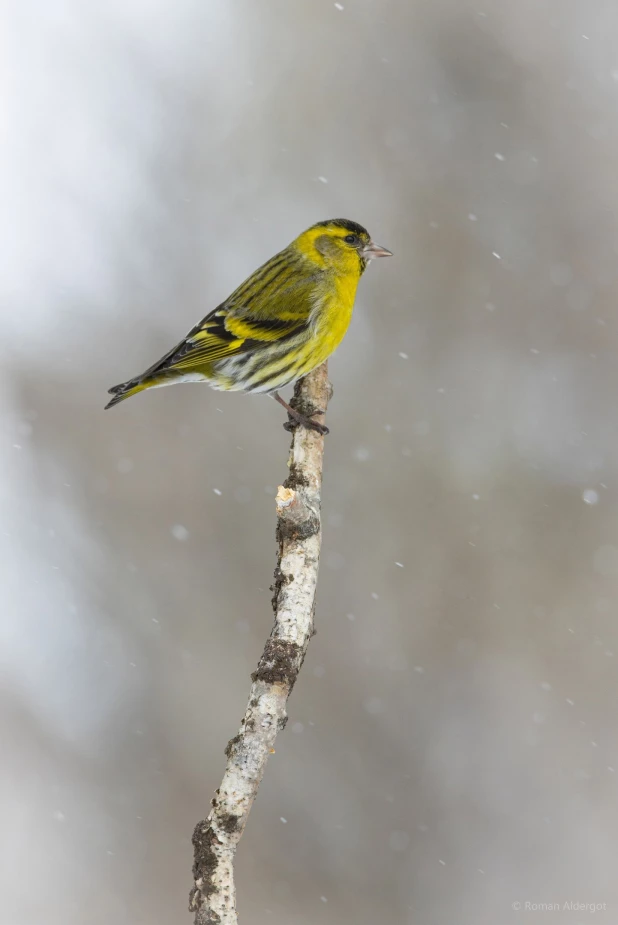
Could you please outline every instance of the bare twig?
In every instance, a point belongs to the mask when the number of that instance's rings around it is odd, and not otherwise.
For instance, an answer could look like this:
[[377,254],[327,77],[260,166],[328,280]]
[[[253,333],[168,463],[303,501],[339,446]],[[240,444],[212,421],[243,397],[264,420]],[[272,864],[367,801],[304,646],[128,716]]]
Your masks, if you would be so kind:
[[[194,885],[190,898],[190,910],[195,912],[195,925],[237,925],[233,863],[235,854],[278,732],[287,722],[286,704],[302,664],[313,630],[314,603],[317,581],[321,538],[320,511],[324,436],[302,426],[294,426],[289,460],[289,474],[284,486],[280,486],[276,498],[278,555],[273,588],[274,625],[255,672],[246,711],[238,734],[230,740],[226,749],[228,761],[222,782],[212,801],[212,810],[207,820],[199,822],[194,831]],[[297,410],[322,422],[331,393],[325,364],[296,385],[293,403]]]

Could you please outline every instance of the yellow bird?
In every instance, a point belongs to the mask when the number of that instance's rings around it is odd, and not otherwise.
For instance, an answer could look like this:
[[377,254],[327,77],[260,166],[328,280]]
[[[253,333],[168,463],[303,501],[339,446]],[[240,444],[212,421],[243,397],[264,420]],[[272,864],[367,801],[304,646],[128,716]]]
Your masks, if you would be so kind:
[[345,218],[316,223],[257,270],[224,301],[191,330],[173,349],[143,373],[108,390],[113,396],[106,409],[146,389],[190,381],[204,381],[217,390],[268,393],[284,406],[294,420],[322,433],[328,432],[324,426],[302,415],[280,397],[278,390],[304,376],[323,363],[342,341],[351,319],[358,282],[369,261],[374,258],[392,255],[390,251],[374,243],[364,227]]

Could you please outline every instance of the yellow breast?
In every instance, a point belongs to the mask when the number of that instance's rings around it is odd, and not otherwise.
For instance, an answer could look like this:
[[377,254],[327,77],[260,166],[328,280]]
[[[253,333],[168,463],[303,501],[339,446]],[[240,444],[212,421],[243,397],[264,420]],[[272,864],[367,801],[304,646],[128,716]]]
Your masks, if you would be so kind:
[[335,275],[329,279],[324,293],[319,301],[319,307],[316,313],[315,346],[316,350],[315,357],[318,365],[328,358],[340,344],[348,329],[352,316],[358,281],[358,276],[342,275]]

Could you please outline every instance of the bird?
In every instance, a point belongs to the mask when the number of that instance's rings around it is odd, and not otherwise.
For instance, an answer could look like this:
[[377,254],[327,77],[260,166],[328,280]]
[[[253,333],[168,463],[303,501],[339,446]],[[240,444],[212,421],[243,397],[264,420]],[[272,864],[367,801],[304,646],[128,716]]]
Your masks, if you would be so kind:
[[295,382],[322,364],[341,343],[351,320],[358,283],[370,260],[393,255],[391,251],[373,242],[368,232],[362,225],[348,219],[330,219],[312,225],[247,278],[228,298],[196,324],[182,340],[160,359],[142,373],[109,389],[112,398],[105,407],[110,408],[143,390],[190,381],[204,381],[216,390],[267,393],[283,406],[293,422],[322,433],[329,432],[326,427],[291,407],[279,394],[280,389]]

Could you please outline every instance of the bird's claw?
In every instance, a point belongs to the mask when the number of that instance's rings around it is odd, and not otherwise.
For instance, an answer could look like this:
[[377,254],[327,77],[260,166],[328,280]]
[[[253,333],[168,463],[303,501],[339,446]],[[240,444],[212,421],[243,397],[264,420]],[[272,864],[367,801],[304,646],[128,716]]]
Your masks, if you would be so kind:
[[321,435],[325,435],[329,433],[329,429],[327,426],[320,423],[309,418],[304,418],[301,420],[290,419],[282,425],[285,430],[293,433],[297,426],[301,425],[311,430],[315,431]]
[[329,429],[327,426],[315,421],[308,419],[308,423],[307,426],[322,435],[326,435],[329,433]]

